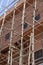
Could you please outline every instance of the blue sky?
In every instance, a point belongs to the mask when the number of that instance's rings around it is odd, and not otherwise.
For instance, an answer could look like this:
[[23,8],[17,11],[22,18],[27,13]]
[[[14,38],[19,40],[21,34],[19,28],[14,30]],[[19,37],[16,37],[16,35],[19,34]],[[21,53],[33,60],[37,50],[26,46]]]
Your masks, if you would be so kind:
[[[0,16],[3,15],[5,12],[6,11],[15,5],[19,0],[0,0]],[[3,10],[6,6],[8,6],[10,3],[11,5],[6,10]],[[14,3],[13,1],[15,1]],[[12,2],[13,2],[13,3]],[[12,4],[11,3],[12,3]]]

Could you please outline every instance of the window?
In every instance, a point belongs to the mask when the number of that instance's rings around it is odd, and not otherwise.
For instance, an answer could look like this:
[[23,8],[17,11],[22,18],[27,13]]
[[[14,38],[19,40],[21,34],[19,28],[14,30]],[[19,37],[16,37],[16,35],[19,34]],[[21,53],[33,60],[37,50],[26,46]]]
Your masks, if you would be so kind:
[[35,20],[39,20],[40,18],[40,14],[38,14],[35,16]]
[[40,14],[38,9],[36,9],[35,18],[35,19],[37,22],[40,18]]
[[42,52],[42,48],[41,50],[35,52],[35,59],[38,59],[43,56]]
[[[28,25],[25,21],[24,23],[24,28],[25,30],[28,26]],[[21,25],[22,27],[22,24]]]
[[8,33],[5,35],[5,39],[8,40],[10,39],[10,33]]
[[24,23],[24,29],[26,29],[28,25],[27,23]]

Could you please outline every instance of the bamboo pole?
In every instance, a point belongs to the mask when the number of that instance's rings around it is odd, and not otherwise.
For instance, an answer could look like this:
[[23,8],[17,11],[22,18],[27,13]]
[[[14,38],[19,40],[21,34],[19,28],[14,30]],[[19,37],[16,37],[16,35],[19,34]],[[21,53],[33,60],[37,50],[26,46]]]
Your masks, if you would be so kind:
[[24,0],[23,12],[22,17],[22,29],[21,40],[21,45],[20,54],[19,65],[23,65],[23,56],[22,58],[23,52],[23,38],[24,26],[24,22],[25,12],[26,0]]
[[33,15],[33,22],[32,31],[31,36],[32,34],[32,65],[35,65],[34,58],[34,27],[35,17],[36,5],[37,4],[36,0],[35,1],[35,3]]
[[31,54],[31,34],[30,36],[30,42],[29,46],[28,57],[28,65],[30,65],[31,61],[30,63],[31,56],[30,58]]
[[15,9],[14,9],[12,21],[11,30],[10,42],[9,47],[8,59],[8,64],[9,65],[9,64],[12,65],[12,63],[13,57],[12,59],[13,51],[12,44],[13,34],[14,26],[15,14]]

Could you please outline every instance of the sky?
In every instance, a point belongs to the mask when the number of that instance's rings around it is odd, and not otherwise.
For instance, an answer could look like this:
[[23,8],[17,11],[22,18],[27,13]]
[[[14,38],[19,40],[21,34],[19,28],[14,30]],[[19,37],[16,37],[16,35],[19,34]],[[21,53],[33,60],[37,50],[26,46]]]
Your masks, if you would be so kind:
[[[0,16],[2,16],[7,11],[15,5],[19,0],[0,0]],[[9,4],[11,4],[10,6],[4,10],[5,7],[8,6]],[[14,2],[13,1],[14,1]],[[13,3],[12,2],[13,2]],[[12,4],[11,3],[12,3]]]

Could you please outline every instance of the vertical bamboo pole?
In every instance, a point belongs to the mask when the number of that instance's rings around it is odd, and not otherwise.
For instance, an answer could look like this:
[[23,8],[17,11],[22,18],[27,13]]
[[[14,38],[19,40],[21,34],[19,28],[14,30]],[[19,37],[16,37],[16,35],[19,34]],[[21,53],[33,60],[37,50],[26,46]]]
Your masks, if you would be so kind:
[[24,0],[23,12],[22,17],[22,29],[21,40],[21,45],[20,56],[19,65],[23,65],[23,56],[22,58],[23,52],[23,36],[24,26],[24,22],[25,12],[26,0]]
[[[0,42],[2,46],[2,42],[1,37],[4,25],[6,14],[6,12],[3,17],[2,26],[1,24],[0,33]],[[1,53],[1,45],[0,47],[0,55]]]
[[36,0],[35,1],[35,5],[34,9],[35,7],[33,14],[33,21],[32,32],[32,65],[35,65],[34,58],[34,27],[35,17],[36,5]]
[[28,60],[28,65],[30,65],[30,61],[31,55],[31,36],[30,34],[30,39],[29,50],[28,55],[29,53]]
[[9,49],[8,58],[8,65],[10,64],[11,65],[12,65],[12,60],[13,60],[12,56],[13,54],[12,43],[13,33],[14,27],[15,15],[15,9],[14,9],[12,21],[11,30],[10,42]]

